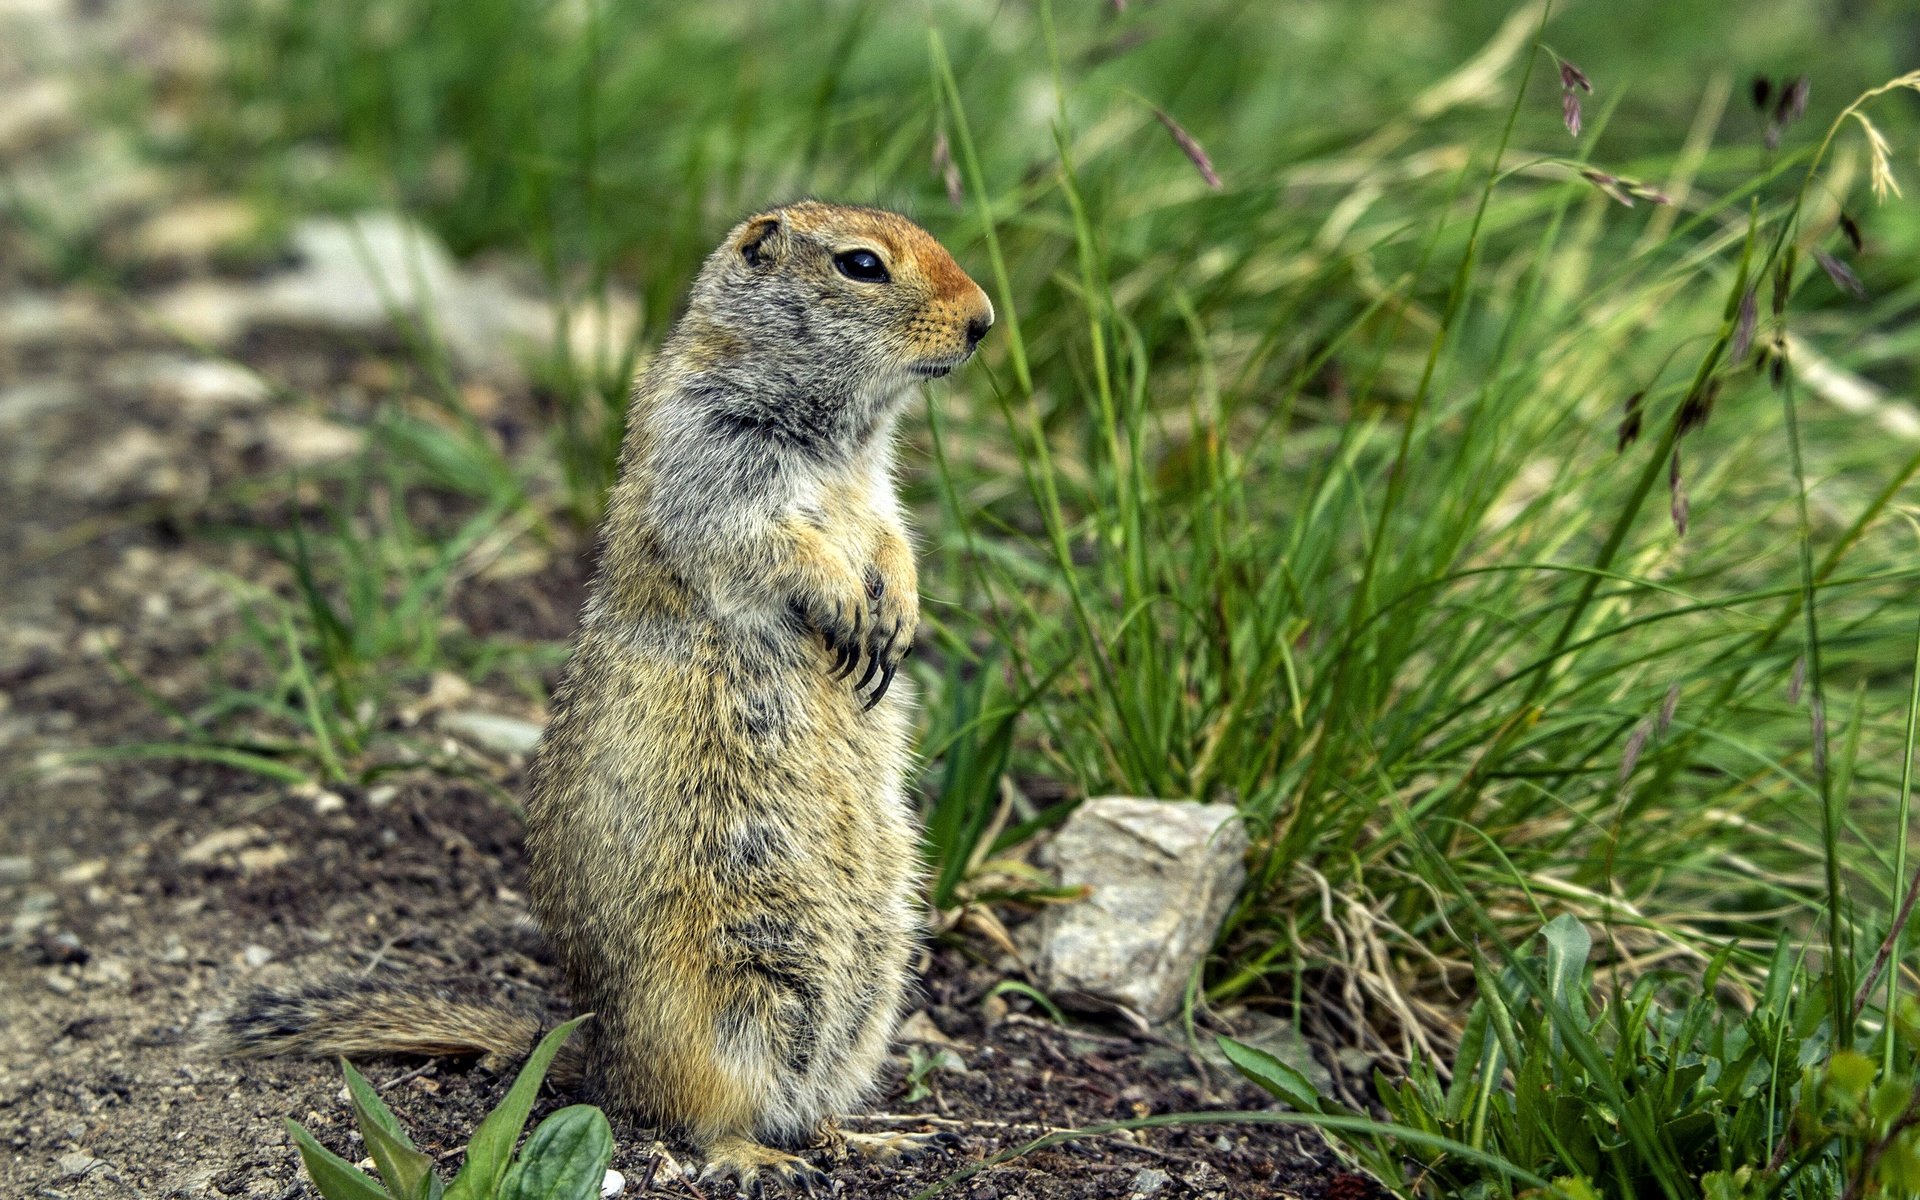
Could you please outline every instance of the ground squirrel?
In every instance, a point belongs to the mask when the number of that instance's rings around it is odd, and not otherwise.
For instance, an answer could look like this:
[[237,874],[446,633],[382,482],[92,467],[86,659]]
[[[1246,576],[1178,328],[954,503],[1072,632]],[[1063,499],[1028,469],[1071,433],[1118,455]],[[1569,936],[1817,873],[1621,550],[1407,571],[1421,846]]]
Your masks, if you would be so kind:
[[[788,1150],[820,1135],[872,1085],[899,1015],[920,922],[920,860],[908,799],[909,709],[895,675],[919,619],[915,563],[891,480],[893,425],[915,381],[944,375],[966,360],[994,320],[989,298],[924,229],[891,212],[805,201],[769,210],[738,225],[702,267],[687,311],[638,381],[580,632],[534,764],[527,812],[532,908],[563,964],[575,1006],[592,1013],[581,1050],[559,1066],[612,1108],[683,1128],[709,1156],[709,1171],[748,1185],[769,1175],[809,1187],[818,1174]],[[538,1029],[533,1018],[386,985],[335,983],[251,998],[226,1019],[229,1046],[242,1053],[525,1053]],[[871,1153],[902,1149],[901,1139],[848,1138]]]

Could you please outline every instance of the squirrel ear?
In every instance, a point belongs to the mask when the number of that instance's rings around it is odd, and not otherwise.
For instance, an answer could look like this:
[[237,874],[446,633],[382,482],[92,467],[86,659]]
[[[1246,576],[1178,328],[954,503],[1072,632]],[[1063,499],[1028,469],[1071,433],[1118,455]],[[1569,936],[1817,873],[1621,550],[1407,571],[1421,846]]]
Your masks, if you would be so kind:
[[749,266],[756,267],[774,261],[777,257],[783,230],[780,218],[776,216],[764,216],[751,222],[736,244],[742,257]]

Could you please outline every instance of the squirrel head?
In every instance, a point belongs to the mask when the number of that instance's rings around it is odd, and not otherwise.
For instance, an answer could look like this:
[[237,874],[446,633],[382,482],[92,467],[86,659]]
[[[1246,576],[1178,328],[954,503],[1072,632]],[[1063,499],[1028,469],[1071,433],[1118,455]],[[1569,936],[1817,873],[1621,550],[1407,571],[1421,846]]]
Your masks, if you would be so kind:
[[[750,392],[766,403],[799,405],[824,422],[840,416],[867,425],[915,380],[944,376],[967,359],[994,322],[989,298],[930,234],[908,219],[891,212],[806,200],[767,210],[738,224],[708,260],[695,286],[689,313],[694,369],[725,384],[736,405]],[[781,413],[783,425],[804,414]]]

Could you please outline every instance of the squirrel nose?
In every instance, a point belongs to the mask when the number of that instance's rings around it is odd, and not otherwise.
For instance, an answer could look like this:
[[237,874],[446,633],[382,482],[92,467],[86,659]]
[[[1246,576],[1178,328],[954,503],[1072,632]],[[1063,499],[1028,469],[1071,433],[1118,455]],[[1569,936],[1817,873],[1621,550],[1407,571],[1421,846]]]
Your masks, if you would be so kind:
[[969,319],[966,330],[967,341],[969,349],[975,347],[984,337],[991,328],[993,323],[991,315],[980,315]]

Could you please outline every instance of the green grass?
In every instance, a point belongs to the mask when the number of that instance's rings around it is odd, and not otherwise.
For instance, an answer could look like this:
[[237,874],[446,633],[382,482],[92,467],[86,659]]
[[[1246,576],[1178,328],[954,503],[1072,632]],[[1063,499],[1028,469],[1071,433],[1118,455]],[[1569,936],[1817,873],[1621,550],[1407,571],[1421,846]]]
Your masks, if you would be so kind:
[[[1898,5],[1574,9],[1408,4],[1377,20],[1348,5],[884,5],[784,6],[414,1],[225,7],[222,76],[186,140],[162,150],[280,210],[396,203],[428,219],[459,252],[504,248],[531,256],[564,304],[624,281],[644,297],[643,344],[613,363],[540,363],[549,438],[509,462],[448,423],[393,440],[412,473],[393,486],[462,497],[471,521],[590,526],[611,469],[628,366],[662,335],[697,261],[741,210],[804,192],[907,208],[937,233],[992,293],[1002,321],[980,364],[930,396],[905,454],[924,539],[929,838],[943,907],[981,899],[968,875],[1066,813],[1012,785],[1043,777],[1077,797],[1116,791],[1237,803],[1256,836],[1250,883],[1222,932],[1204,997],[1283,1006],[1320,1042],[1370,1054],[1395,1077],[1370,1098],[1425,1143],[1339,1118],[1345,1144],[1408,1195],[1516,1195],[1518,1178],[1582,1178],[1598,1195],[1821,1195],[1891,1179],[1911,1140],[1874,1091],[1913,1080],[1915,1038],[1896,1021],[1915,963],[1897,938],[1896,972],[1853,1003],[1907,885],[1916,602],[1912,505],[1920,442],[1886,431],[1917,384],[1920,229],[1912,205],[1872,199],[1865,128],[1842,108],[1901,70]],[[310,731],[295,757],[346,774],[379,712],[359,721],[362,681],[441,660],[436,614],[454,559],[379,560],[339,538],[325,569],[295,542],[289,663]],[[1813,79],[1810,109],[1769,151],[1747,96],[1749,72]],[[1913,187],[1914,93],[1897,89],[1866,104]],[[1561,83],[1542,41],[1595,80],[1577,141],[1561,125]],[[1678,202],[1621,206],[1581,170],[1632,179]],[[1569,917],[1585,923],[1591,953],[1535,964],[1536,934],[1566,943]],[[1155,112],[1192,131],[1225,182],[1210,189]],[[1816,250],[1850,264],[1868,293],[1855,301],[1814,260]],[[1597,1119],[1618,1133],[1604,1146],[1559,1131]],[[1846,244],[1840,211],[1864,231],[1864,253]]]

